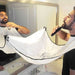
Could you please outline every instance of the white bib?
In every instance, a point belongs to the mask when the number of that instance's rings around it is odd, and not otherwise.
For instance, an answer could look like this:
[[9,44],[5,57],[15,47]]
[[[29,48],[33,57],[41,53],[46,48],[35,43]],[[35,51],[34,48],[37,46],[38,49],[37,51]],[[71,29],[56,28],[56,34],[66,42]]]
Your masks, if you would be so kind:
[[44,64],[49,63],[54,60],[59,58],[60,57],[65,53],[69,51],[74,48],[75,48],[75,38],[73,37],[70,38],[68,42],[64,45],[63,46],[59,46],[53,43],[48,36],[45,30],[46,29],[42,29],[29,36],[27,38],[15,36],[7,36],[9,37],[8,41],[9,40],[8,42],[14,47],[16,48],[16,52],[26,60],[30,63],[37,64]]

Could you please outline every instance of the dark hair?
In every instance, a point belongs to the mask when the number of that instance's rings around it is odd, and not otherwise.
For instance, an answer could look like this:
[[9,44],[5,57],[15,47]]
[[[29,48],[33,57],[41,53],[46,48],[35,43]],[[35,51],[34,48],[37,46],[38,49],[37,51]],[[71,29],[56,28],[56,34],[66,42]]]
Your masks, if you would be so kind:
[[4,5],[0,5],[0,13],[2,11],[6,12],[6,6]]
[[74,22],[75,20],[75,5],[73,9],[74,11]]

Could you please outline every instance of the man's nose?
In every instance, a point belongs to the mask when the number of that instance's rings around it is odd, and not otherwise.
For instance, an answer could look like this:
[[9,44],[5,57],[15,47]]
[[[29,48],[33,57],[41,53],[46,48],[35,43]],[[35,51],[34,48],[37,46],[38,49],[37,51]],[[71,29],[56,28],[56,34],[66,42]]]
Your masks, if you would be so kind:
[[8,18],[5,14],[4,18]]
[[4,14],[4,19],[6,17]]

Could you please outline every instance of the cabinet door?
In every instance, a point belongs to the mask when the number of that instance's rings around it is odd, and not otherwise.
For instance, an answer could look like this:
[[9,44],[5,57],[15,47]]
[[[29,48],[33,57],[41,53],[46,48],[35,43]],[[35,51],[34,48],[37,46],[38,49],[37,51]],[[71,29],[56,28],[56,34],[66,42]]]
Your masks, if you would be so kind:
[[30,30],[30,34],[34,33],[36,30],[36,7],[34,5],[30,4],[16,3],[10,3],[9,2],[8,7],[9,21],[11,21],[15,22],[15,23],[26,27]]

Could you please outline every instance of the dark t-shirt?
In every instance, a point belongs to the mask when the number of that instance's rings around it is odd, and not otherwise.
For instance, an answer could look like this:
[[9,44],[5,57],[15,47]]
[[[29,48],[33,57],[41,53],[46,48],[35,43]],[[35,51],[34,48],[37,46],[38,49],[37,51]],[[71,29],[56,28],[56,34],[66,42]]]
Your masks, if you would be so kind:
[[75,49],[70,50],[72,51],[67,52],[64,56],[63,60],[63,64],[62,75],[69,75],[69,71],[70,69],[75,70]]

